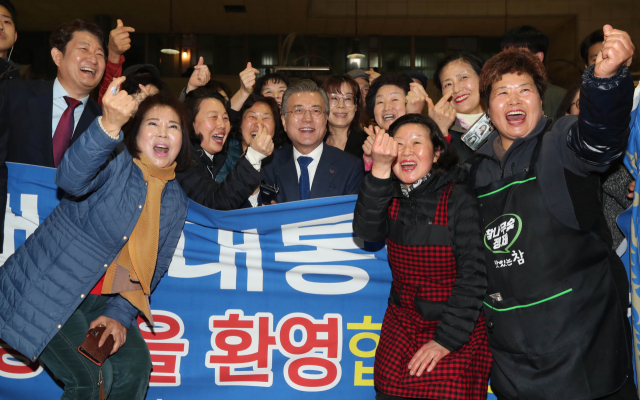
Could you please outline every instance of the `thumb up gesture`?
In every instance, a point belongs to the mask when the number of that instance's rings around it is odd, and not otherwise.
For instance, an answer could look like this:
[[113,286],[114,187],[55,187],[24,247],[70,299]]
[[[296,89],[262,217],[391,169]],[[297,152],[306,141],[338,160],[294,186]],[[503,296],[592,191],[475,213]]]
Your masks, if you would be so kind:
[[246,69],[239,74],[240,78],[241,85],[241,89],[244,93],[248,95],[252,93],[256,82],[256,74],[259,74],[259,71],[257,69],[253,68],[251,62],[248,62]]
[[205,86],[209,81],[211,76],[207,65],[204,65],[204,61],[203,57],[200,57],[198,63],[194,68],[194,71],[191,76],[188,82],[187,89],[187,93],[199,87]]
[[135,28],[124,26],[122,20],[118,19],[116,28],[111,31],[109,36],[108,53],[108,59],[112,64],[120,64],[120,56],[129,49],[131,48],[131,44],[130,33],[135,32]]
[[623,64],[630,65],[631,59],[634,53],[635,48],[628,33],[623,31],[614,29],[610,24],[603,27],[604,38],[603,47],[597,57],[594,69],[594,76],[601,78],[607,78],[615,75]]

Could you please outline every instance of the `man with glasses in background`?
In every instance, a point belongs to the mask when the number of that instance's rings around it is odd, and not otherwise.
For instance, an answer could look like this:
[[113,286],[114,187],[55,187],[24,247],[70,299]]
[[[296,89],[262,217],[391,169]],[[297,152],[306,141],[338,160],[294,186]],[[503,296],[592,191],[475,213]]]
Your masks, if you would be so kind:
[[275,202],[280,203],[317,198],[357,194],[363,178],[363,164],[361,160],[332,146],[325,146],[323,141],[327,131],[327,112],[329,108],[329,101],[326,93],[311,80],[302,80],[288,88],[284,95],[281,108],[283,125],[292,144],[274,151],[273,161],[264,167],[265,183],[274,187],[278,190]]

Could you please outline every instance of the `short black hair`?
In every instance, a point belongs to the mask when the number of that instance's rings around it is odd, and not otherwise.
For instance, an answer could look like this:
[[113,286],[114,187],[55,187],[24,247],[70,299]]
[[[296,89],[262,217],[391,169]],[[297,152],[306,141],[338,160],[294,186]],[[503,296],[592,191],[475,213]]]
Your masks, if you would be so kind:
[[77,19],[69,23],[65,23],[55,28],[50,37],[50,49],[56,48],[64,54],[66,49],[67,44],[71,41],[75,32],[87,32],[95,36],[105,52],[107,48],[105,44],[103,31],[99,28],[97,24],[79,19]]
[[416,124],[424,126],[429,130],[430,136],[434,151],[440,149],[440,155],[437,162],[433,164],[431,172],[437,175],[441,175],[455,168],[458,163],[458,156],[454,148],[449,145],[435,121],[429,117],[418,114],[405,114],[391,124],[388,134],[393,137],[400,127],[407,124]]
[[504,50],[512,47],[517,48],[527,48],[533,53],[543,52],[544,57],[544,61],[546,61],[546,56],[549,45],[549,38],[542,32],[531,26],[521,26],[512,29],[505,33],[501,41],[501,48]]
[[253,93],[262,94],[262,90],[265,85],[271,80],[272,80],[276,83],[282,82],[288,87],[291,85],[290,80],[285,76],[279,73],[271,73],[263,76],[257,79],[254,89]]
[[151,85],[156,87],[160,92],[164,91],[168,89],[167,85],[161,80],[151,75],[145,74],[138,75],[134,75],[126,78],[126,80],[121,84],[121,89],[126,91],[130,95],[132,95],[140,92],[139,84],[144,86]]
[[[207,99],[214,99],[219,101],[226,108],[226,101],[222,95],[216,90],[205,87],[201,87],[191,91],[185,96],[184,103],[188,109],[190,126],[193,126],[196,117],[199,112],[201,103]],[[194,129],[191,129],[191,142],[196,145],[200,145],[203,139],[202,135],[196,133]],[[223,153],[227,150],[229,141],[227,139],[223,147]]]
[[602,29],[598,29],[593,32],[584,39],[581,44],[580,48],[580,52],[581,56],[584,61],[585,65],[588,65],[589,50],[591,46],[598,43],[602,43],[604,40],[604,34]]
[[237,119],[233,122],[230,135],[241,143],[243,139],[241,129],[242,121],[246,112],[257,103],[263,103],[269,106],[274,118],[275,132],[272,140],[275,148],[280,148],[288,142],[288,137],[284,130],[280,116],[280,111],[277,102],[272,98],[253,93],[249,96],[237,114]]
[[384,86],[391,85],[396,86],[404,90],[405,94],[408,94],[411,89],[410,86],[413,81],[408,75],[400,73],[384,73],[374,80],[367,95],[365,100],[366,104],[366,112],[371,119],[375,119],[374,111],[375,105],[375,100],[378,90]]
[[442,93],[442,83],[440,77],[442,70],[449,64],[456,61],[461,61],[469,64],[477,75],[480,76],[484,62],[478,57],[470,53],[464,52],[458,52],[450,55],[445,58],[438,63],[434,76],[434,82],[438,90]]
[[17,27],[18,23],[17,18],[17,12],[14,6],[10,0],[0,0],[0,6],[2,6],[6,8],[9,12],[13,21],[14,26],[17,32]]

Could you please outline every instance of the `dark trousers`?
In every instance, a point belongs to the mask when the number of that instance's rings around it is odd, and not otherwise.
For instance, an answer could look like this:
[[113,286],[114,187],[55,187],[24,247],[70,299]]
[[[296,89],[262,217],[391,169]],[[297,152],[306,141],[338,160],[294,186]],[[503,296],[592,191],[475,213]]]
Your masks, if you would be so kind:
[[[41,354],[40,359],[44,364],[64,385],[64,393],[61,399],[66,400],[99,399],[99,375],[100,367],[78,352],[78,348],[85,338],[91,322],[102,315],[107,305],[108,296],[88,295],[86,298],[53,338]],[[137,399],[144,399],[148,388],[149,378],[152,367],[148,348],[135,324],[128,329],[125,344],[103,364],[102,371],[105,393],[109,399],[120,400]]]

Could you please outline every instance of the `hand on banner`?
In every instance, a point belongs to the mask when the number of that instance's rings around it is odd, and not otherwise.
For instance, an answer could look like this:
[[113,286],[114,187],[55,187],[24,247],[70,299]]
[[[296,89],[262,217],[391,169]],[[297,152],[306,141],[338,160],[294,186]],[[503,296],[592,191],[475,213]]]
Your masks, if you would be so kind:
[[439,361],[451,352],[433,340],[431,340],[420,348],[409,362],[408,367],[411,376],[420,376],[426,368],[428,372],[432,372]]
[[109,36],[108,53],[108,59],[112,64],[120,64],[120,56],[125,52],[131,48],[131,44],[130,33],[135,32],[135,29],[131,27],[125,27],[122,20],[118,19],[116,28],[111,31]]
[[127,330],[122,324],[115,320],[111,318],[105,316],[101,316],[90,323],[90,330],[97,326],[102,325],[107,326],[99,342],[98,346],[102,347],[108,336],[108,335],[112,335],[114,339],[114,345],[111,353],[109,354],[111,355],[117,352],[120,347],[126,342]]
[[608,78],[614,76],[623,65],[630,65],[635,48],[628,33],[624,31],[613,29],[612,25],[604,25],[603,29],[604,37],[603,47],[597,57],[594,69],[594,75],[599,78]]
[[373,160],[372,173],[376,178],[383,179],[387,179],[390,177],[392,165],[396,161],[398,153],[398,145],[393,138],[388,135],[385,130],[378,127],[376,127],[376,134],[373,146],[372,147],[372,156]]
[[203,57],[200,57],[198,63],[194,68],[194,70],[188,82],[187,88],[186,92],[188,93],[193,90],[206,85],[209,81],[211,76],[208,66],[204,65],[204,61]]
[[406,97],[406,113],[409,114],[413,113],[420,114],[422,111],[427,100],[428,96],[424,88],[419,84],[414,82],[410,84],[410,90]]
[[457,114],[456,110],[453,107],[451,102],[453,101],[452,91],[447,91],[435,106],[428,96],[426,100],[428,104],[428,114],[436,123],[445,137],[448,136],[448,131],[454,122]]

